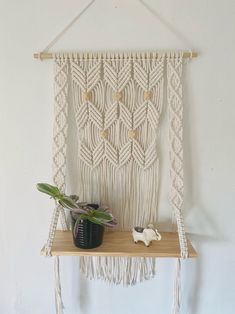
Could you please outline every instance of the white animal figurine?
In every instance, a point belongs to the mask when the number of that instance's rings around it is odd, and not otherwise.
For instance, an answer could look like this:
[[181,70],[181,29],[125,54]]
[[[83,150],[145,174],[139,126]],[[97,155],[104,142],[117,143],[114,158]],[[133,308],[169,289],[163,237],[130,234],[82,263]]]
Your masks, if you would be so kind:
[[135,243],[139,242],[137,241],[142,241],[148,247],[151,241],[152,242],[154,240],[160,241],[161,239],[161,234],[156,230],[152,224],[150,224],[146,227],[148,228],[138,227],[138,226],[133,228],[132,231],[132,235]]

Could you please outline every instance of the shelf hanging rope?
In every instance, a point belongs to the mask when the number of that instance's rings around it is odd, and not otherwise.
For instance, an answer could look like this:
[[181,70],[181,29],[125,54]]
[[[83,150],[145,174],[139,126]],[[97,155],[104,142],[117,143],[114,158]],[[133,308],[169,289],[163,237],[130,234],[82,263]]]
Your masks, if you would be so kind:
[[[79,19],[83,15],[89,10],[96,1],[97,0],[92,0],[67,24],[62,30],[62,31],[57,34],[54,39],[50,41],[44,49],[40,52],[34,53],[34,58],[39,60],[54,59],[55,54],[54,53],[50,53],[49,51],[65,34]],[[148,5],[142,0],[137,1],[140,3],[142,7],[143,7],[152,14],[153,17],[159,22],[171,33],[189,48],[191,45],[188,39],[183,36],[180,32],[175,29],[175,27],[173,28],[171,24],[164,19],[155,11]],[[196,58],[198,56],[197,52],[193,52],[193,51],[190,47],[188,50],[183,52],[182,57],[186,59]]]

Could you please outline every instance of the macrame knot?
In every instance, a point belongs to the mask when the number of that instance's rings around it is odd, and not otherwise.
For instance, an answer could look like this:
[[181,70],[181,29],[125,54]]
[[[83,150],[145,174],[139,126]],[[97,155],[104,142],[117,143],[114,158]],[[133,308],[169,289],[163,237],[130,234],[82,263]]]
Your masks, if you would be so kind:
[[91,101],[91,92],[84,92],[83,97],[84,101]]
[[133,130],[129,130],[131,131],[128,131],[128,136],[131,140],[132,139],[136,138],[137,134],[137,131]]
[[144,91],[144,100],[147,101],[152,99],[152,92],[147,90],[148,91]]
[[116,101],[121,101],[123,96],[121,92],[116,92],[114,96],[114,97]]
[[106,139],[108,135],[108,131],[107,130],[103,130],[101,131],[100,132],[100,136],[105,139],[105,137]]

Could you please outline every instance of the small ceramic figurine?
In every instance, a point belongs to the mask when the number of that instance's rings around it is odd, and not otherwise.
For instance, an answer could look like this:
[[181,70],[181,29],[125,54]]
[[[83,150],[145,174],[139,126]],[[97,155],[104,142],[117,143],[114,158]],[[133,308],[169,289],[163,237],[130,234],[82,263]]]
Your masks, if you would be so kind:
[[139,242],[137,241],[142,241],[148,247],[151,241],[152,242],[154,240],[160,241],[161,239],[161,234],[156,230],[152,224],[150,224],[146,227],[148,228],[138,227],[138,226],[133,228],[132,231],[132,235],[135,243]]

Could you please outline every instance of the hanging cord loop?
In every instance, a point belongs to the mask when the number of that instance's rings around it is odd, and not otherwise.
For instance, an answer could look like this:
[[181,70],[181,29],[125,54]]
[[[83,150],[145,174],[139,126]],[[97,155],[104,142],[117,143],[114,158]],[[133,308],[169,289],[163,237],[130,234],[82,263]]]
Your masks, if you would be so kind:
[[43,50],[42,52],[45,53],[49,51],[49,49],[53,47],[63,36],[77,21],[92,5],[97,0],[93,0],[87,4],[82,10],[83,11],[79,12],[71,22],[57,35],[56,36]]
[[[52,59],[54,58],[54,54],[49,52],[49,49],[53,47],[63,36],[78,20],[95,2],[97,0],[92,0],[83,8],[81,12],[79,12],[67,26],[63,29],[62,30],[42,51],[43,52],[36,53],[34,54],[34,58],[41,60],[41,61],[45,59]],[[156,19],[167,29],[177,38],[188,47],[192,46],[191,45],[190,41],[183,35],[178,31],[167,21],[158,13],[152,8],[142,0],[139,0],[140,5],[142,6],[150,12],[153,16]],[[197,57],[197,53],[192,51],[191,49],[187,49],[187,51],[183,53],[183,58],[188,59],[189,57],[190,61],[193,57]]]
[[[155,10],[142,0],[138,0],[140,4],[152,14],[155,19],[156,19],[169,31],[184,44],[186,44],[187,47],[191,47],[191,44],[189,40],[173,26],[164,18]],[[193,53],[192,49],[188,48],[188,50],[191,54],[190,59],[192,58],[193,54]]]
[[[62,31],[42,50],[43,51],[34,55],[37,59],[42,60],[46,57],[43,56],[48,53],[49,49],[53,47],[63,36],[78,20],[95,2],[97,0],[92,0],[78,13],[66,27],[62,29]],[[142,0],[139,0],[139,3],[153,15],[155,19],[156,19],[161,22],[161,24],[173,34],[177,38],[188,47],[192,46],[191,45],[191,44],[187,38],[178,31],[167,21],[158,13]],[[190,55],[189,59],[192,59],[193,56],[196,56],[191,49],[187,49],[190,53]]]

